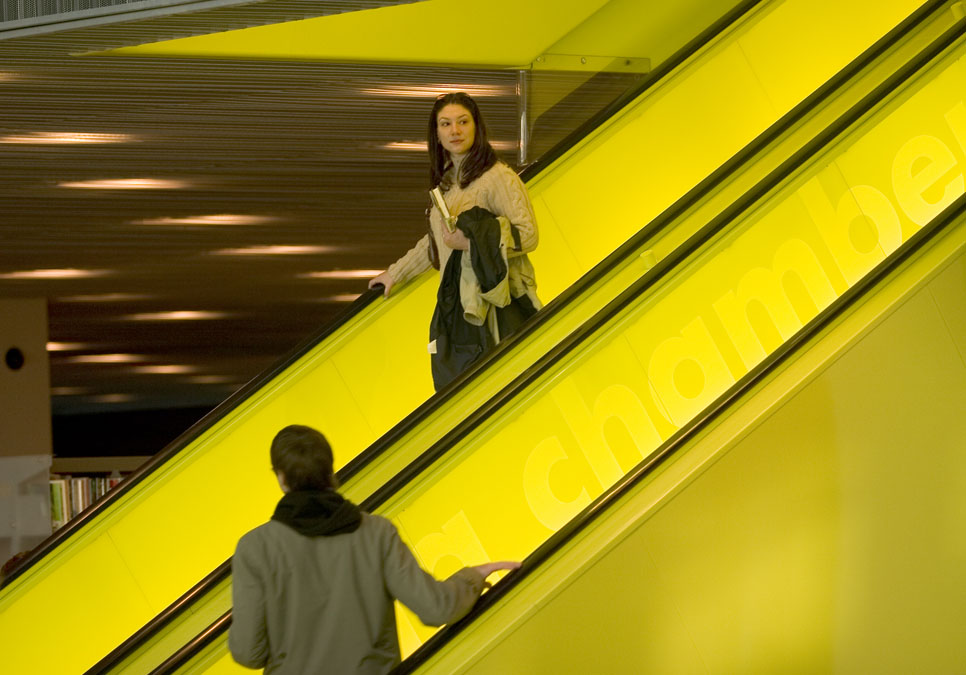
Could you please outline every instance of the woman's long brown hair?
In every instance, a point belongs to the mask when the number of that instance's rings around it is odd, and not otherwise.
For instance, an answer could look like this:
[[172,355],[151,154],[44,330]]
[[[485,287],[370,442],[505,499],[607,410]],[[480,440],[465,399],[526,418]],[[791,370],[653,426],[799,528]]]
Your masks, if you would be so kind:
[[[461,165],[457,179],[461,188],[465,188],[497,162],[498,158],[488,139],[486,128],[478,106],[474,99],[464,92],[452,92],[438,97],[435,101],[429,121],[428,148],[430,159],[430,184],[431,188],[441,185],[446,168],[449,157],[439,140],[437,128],[437,117],[440,110],[447,105],[456,104],[466,109],[472,116],[475,127],[474,141]],[[444,192],[450,185],[442,185]]]

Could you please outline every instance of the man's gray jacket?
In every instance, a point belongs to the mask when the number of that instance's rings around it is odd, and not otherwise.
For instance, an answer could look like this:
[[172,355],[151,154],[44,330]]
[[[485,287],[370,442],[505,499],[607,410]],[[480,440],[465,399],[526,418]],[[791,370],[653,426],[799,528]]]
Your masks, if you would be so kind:
[[482,574],[465,567],[443,582],[423,571],[406,545],[400,540],[396,527],[382,517],[364,514],[356,531],[328,536],[307,536],[275,519],[247,533],[239,542],[232,562],[233,578],[233,608],[228,647],[236,661],[249,668],[264,668],[265,674],[383,674],[401,661],[392,600],[398,599],[427,624],[435,626],[456,621],[468,612],[485,586]]

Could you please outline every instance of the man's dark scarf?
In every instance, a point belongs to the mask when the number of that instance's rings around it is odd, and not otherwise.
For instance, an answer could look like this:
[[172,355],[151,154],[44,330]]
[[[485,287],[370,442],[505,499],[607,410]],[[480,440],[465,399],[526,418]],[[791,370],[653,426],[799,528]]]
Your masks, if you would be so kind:
[[282,496],[271,519],[285,524],[305,536],[331,536],[355,531],[361,525],[362,515],[358,507],[333,490],[304,490],[290,492]]

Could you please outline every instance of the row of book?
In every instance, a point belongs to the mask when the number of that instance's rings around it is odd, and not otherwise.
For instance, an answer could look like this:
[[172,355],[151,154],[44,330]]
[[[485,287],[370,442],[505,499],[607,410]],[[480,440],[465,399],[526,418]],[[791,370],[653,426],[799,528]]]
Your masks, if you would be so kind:
[[80,477],[53,475],[50,480],[51,514],[52,528],[54,532],[72,518],[76,516],[107,493],[111,489],[120,483],[122,478],[117,471],[110,476]]

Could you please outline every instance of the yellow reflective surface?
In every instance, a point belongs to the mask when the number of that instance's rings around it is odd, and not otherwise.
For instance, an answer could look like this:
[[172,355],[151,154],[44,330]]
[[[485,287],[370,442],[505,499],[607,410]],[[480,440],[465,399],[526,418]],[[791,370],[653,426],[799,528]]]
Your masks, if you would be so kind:
[[[928,201],[933,214],[963,192],[966,152],[951,124],[966,97],[966,75],[961,45],[956,54],[928,71],[848,139],[830,149],[771,198],[657,288],[510,403],[435,467],[387,503],[384,513],[395,520],[422,560],[438,577],[485,559],[522,559],[682,425],[687,422],[919,229],[897,197],[912,187],[892,179],[914,147],[918,153],[914,167],[917,190],[934,196]],[[918,140],[927,133],[933,139],[926,154]]]
[[956,672],[966,656],[961,630],[966,614],[960,515],[966,508],[966,417],[966,353],[957,330],[966,317],[966,224],[962,217],[899,269],[681,449],[667,463],[625,495],[417,673],[588,672],[730,673],[735,672]]
[[[32,644],[30,626],[42,625],[55,606],[61,622],[99,627],[67,651],[12,650],[7,662],[12,670],[73,670],[88,667],[229,556],[240,534],[263,521],[278,497],[266,450],[273,434],[285,424],[304,423],[322,428],[333,442],[340,465],[348,461],[429,396],[430,388],[424,329],[431,311],[435,282],[428,274],[422,284],[415,284],[352,321],[239,406],[53,554],[19,578],[0,595],[0,631],[18,645]],[[799,100],[811,92],[809,81],[824,81],[921,4],[913,2],[867,2],[867,14],[853,24],[836,20],[836,4],[789,0],[768,5],[578,146],[530,185],[543,240],[534,257],[541,281],[540,295],[548,301],[786,111],[759,75],[773,56],[746,54],[762,30],[773,35],[776,48],[784,42],[776,34],[820,33],[842,46],[838,65],[816,60],[814,78],[795,78]],[[688,411],[735,377],[735,361],[753,357],[755,340],[766,347],[778,338],[758,334],[772,324],[778,336],[806,312],[818,287],[807,286],[775,320],[764,316],[745,331],[743,352],[726,350],[715,339],[724,329],[697,313],[665,330],[651,347],[614,344],[627,360],[625,366],[597,365],[628,376],[636,366],[650,379],[642,391],[638,378],[616,387],[592,375],[575,385],[562,384],[555,397],[582,404],[553,420],[560,437],[526,421],[508,420],[523,436],[506,438],[507,447],[488,461],[478,460],[479,470],[505,460],[511,475],[527,476],[525,493],[509,483],[487,500],[484,491],[431,527],[399,505],[400,527],[440,572],[466,558],[492,557],[498,526],[480,536],[474,514],[502,502],[534,508],[533,522],[501,534],[517,556],[574,511],[647,446],[670,433]],[[800,249],[768,263],[773,274],[787,264],[808,265]],[[113,595],[110,602],[87,602],[90,588],[135,589]],[[519,363],[512,372],[494,373],[493,388],[522,370]],[[811,7],[807,23],[801,10],[782,16],[777,7]],[[460,542],[457,558],[439,554],[451,542]],[[956,130],[960,115],[953,104],[944,108]],[[448,500],[443,473],[433,494]],[[377,398],[374,380],[397,396]],[[925,181],[914,159],[909,180]],[[651,364],[648,348],[671,361]],[[730,311],[746,301],[738,288]],[[410,649],[418,635],[414,627],[405,642]],[[783,101],[794,84],[783,82]],[[590,443],[585,454],[577,439]],[[683,355],[697,347],[694,359]]]
[[[958,122],[966,95],[966,59],[962,42],[952,53],[917,76],[843,140],[834,144],[698,255],[545,375],[379,511],[394,520],[425,566],[439,576],[486,559],[524,558],[597,496],[872,269],[965,190],[966,149]],[[703,641],[694,655],[663,652],[663,667],[684,671],[704,657],[734,668],[743,662],[733,647],[735,636],[721,637],[720,615],[702,617],[717,606],[749,605],[758,639],[768,648],[760,660],[774,664],[793,662],[821,669],[827,655],[810,653],[809,646],[828,643],[834,612],[812,589],[834,585],[836,571],[820,550],[827,533],[805,527],[792,541],[781,541],[772,558],[729,569],[730,583],[721,585],[700,556],[682,570],[662,560],[661,573],[671,569],[676,583],[647,589],[655,595],[635,599],[664,606],[686,596],[690,614],[651,627],[668,636],[666,645],[681,645],[689,629],[699,631]],[[795,473],[797,485],[825,505],[811,517],[834,519],[837,505],[820,471],[807,465]],[[744,483],[733,473],[709,493],[715,505],[754,515],[760,501],[744,499]],[[528,658],[528,641],[523,638],[504,665],[529,663],[542,669],[565,663],[538,649]],[[589,584],[594,594],[606,578],[616,594],[625,586],[617,572],[642,553],[638,549],[610,559],[609,572]],[[408,652],[432,632],[401,611],[400,636]],[[782,457],[758,458],[743,471],[766,475],[781,471]],[[803,587],[782,589],[783,604],[772,605],[765,589],[793,578],[808,579]],[[778,502],[795,494],[758,486],[755,497]],[[793,631],[798,651],[780,653],[772,648]],[[948,239],[953,251],[966,246],[961,225]],[[667,519],[671,529],[700,516],[693,513]],[[676,561],[673,531],[666,532],[666,554]],[[769,573],[775,559],[786,564],[780,575]],[[505,672],[496,666],[479,665],[479,672]],[[588,545],[588,557],[605,554]],[[964,290],[947,291],[956,302]],[[701,592],[686,589],[699,582]]]
[[[506,0],[424,0],[359,11],[352,11],[311,18],[120,48],[100,53],[112,55],[321,60],[501,67],[518,67],[528,65],[549,46],[568,33],[606,4],[606,0],[533,0],[523,3]],[[500,35],[500,40],[466,40],[470,22],[475,35]]]
[[[940,63],[926,70],[848,137],[828,150],[711,246],[474,433],[456,450],[391,501],[382,512],[395,520],[423,563],[440,577],[463,565],[487,559],[522,558],[963,193],[966,149],[957,123],[966,98],[966,65],[962,44]],[[841,467],[834,448],[853,446],[866,433],[887,446],[889,432],[860,424],[866,419],[859,403],[886,360],[897,374],[891,389],[876,392],[875,400],[888,401],[907,382],[931,383],[961,398],[964,349],[949,328],[964,321],[961,251],[966,248],[963,225],[951,229],[940,252],[903,274],[932,277],[951,255],[960,263],[920,300],[933,315],[922,319],[916,309],[878,343],[874,355],[827,386],[851,383],[853,412],[837,422],[823,402],[757,443],[753,454],[736,467],[715,464],[715,476],[701,479],[705,487],[649,518],[647,537],[616,545],[592,540],[572,546],[584,548],[584,559],[606,561],[582,576],[576,591],[553,598],[554,614],[542,617],[534,599],[516,599],[515,611],[522,614],[496,644],[494,655],[480,658],[490,648],[469,635],[461,661],[444,661],[435,672],[456,672],[455,662],[474,672],[601,666],[614,654],[547,646],[547,635],[574,620],[585,629],[598,616],[610,639],[632,650],[619,662],[684,673],[698,664],[717,663],[724,672],[751,664],[825,670],[835,648],[851,664],[887,663],[873,655],[874,632],[863,627],[868,620],[889,633],[889,622],[871,615],[858,622],[848,612],[868,613],[877,604],[851,590],[841,590],[838,606],[829,595],[856,582],[849,565],[862,562],[862,544],[841,547],[847,554],[844,569],[825,551],[842,540],[838,527],[860,535],[864,526],[839,520],[856,517],[856,504],[844,504],[833,472],[844,468],[849,489],[863,494],[863,473],[874,464],[875,442],[863,441],[865,456],[843,454],[851,464]],[[890,515],[909,525],[902,531],[931,547],[943,540],[943,528],[922,529],[942,512],[943,497],[917,509],[919,521],[897,510]],[[962,615],[941,594],[932,599],[939,616],[928,622],[949,643],[946,621]],[[874,500],[857,508],[871,518],[875,503],[902,491],[907,476],[894,470],[892,488],[880,487]],[[430,633],[403,613],[400,634],[409,651]],[[943,358],[950,362],[922,373],[917,354],[947,341]],[[634,519],[682,488],[660,487],[639,508],[626,507],[622,515]],[[876,565],[881,589],[906,576],[903,563]],[[867,302],[872,313],[854,320],[853,334],[878,321],[883,309]],[[811,357],[829,360],[843,338],[829,338]],[[919,648],[919,663],[955,663],[949,656]],[[802,364],[787,386],[795,391],[797,378],[809,378],[815,366]],[[573,566],[533,583],[553,585],[570,575]],[[702,475],[701,462],[677,467],[678,476]],[[823,425],[854,430],[846,436],[825,439]],[[881,305],[896,306],[905,289],[883,294]],[[775,447],[792,446],[812,454],[798,456],[776,453]],[[892,345],[909,343],[914,349],[902,349],[893,360]],[[746,422],[732,414],[739,439]],[[928,208],[930,217],[918,222],[917,209]],[[576,640],[599,644],[600,636],[582,636]],[[943,553],[944,568],[952,572],[950,552]],[[872,546],[891,551],[887,537]],[[636,621],[620,621],[624,608]],[[484,634],[500,634],[499,627],[486,627]],[[930,445],[950,448],[947,438]],[[838,575],[853,575],[843,587]],[[734,612],[732,627],[722,612]],[[915,616],[931,618],[920,606]],[[846,633],[862,641],[856,648]]]

